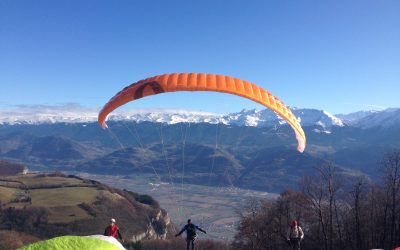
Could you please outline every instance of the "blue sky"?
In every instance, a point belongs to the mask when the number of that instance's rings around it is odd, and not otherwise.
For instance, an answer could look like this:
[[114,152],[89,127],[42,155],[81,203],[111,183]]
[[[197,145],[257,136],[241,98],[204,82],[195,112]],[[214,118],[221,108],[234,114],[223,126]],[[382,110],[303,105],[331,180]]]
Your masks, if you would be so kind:
[[[193,1],[153,0],[139,1],[39,1],[0,0],[0,108],[5,109],[19,105],[62,105],[68,103],[76,103],[86,107],[101,107],[111,97],[125,86],[140,79],[159,74],[175,72],[199,72],[223,74],[238,77],[256,83],[279,97],[289,106],[324,109],[333,113],[345,113],[360,110],[400,106],[400,1],[319,1],[288,1],[284,0],[236,1],[209,0]],[[186,92],[161,95],[143,99],[129,105],[128,108],[185,108],[220,113],[234,112],[246,109],[263,107],[241,98],[224,94]]]

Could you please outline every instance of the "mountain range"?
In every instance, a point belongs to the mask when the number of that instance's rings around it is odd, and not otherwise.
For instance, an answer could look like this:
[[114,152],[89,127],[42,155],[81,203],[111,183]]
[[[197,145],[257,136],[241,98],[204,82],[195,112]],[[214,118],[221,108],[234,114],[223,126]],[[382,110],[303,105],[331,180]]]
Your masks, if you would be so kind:
[[235,186],[267,191],[279,191],[288,186],[294,186],[303,175],[312,173],[315,166],[332,162],[337,165],[343,176],[351,177],[363,175],[373,179],[379,173],[378,162],[387,150],[400,147],[400,109],[389,109],[381,111],[365,111],[342,115],[333,115],[325,111],[313,109],[292,109],[295,115],[301,123],[307,137],[307,149],[302,155],[295,150],[296,141],[290,127],[278,116],[269,110],[244,110],[226,115],[180,110],[157,110],[121,111],[109,117],[109,129],[100,129],[96,121],[97,112],[77,107],[65,110],[37,107],[35,112],[0,112],[0,157],[19,161],[25,164],[31,169],[80,171],[113,174],[156,173],[164,181],[185,182],[206,185]]
[[[255,109],[247,110],[243,110],[239,112],[223,115],[199,111],[158,109],[137,109],[128,111],[126,110],[112,112],[108,120],[115,121],[158,122],[169,124],[173,124],[185,122],[196,123],[207,123],[214,124],[221,123],[227,125],[265,127],[284,124],[286,122],[282,118],[272,111],[268,109],[259,110]],[[0,110],[0,124],[33,124],[56,123],[85,123],[97,121],[98,110],[85,108],[75,105],[67,106],[29,106],[11,110],[3,111]],[[323,127],[342,126],[346,125],[365,128],[379,126],[390,126],[390,123],[400,123],[399,113],[400,109],[396,108],[391,108],[380,111],[360,111],[347,114],[340,114],[334,115],[324,110],[292,108],[294,114],[299,120],[303,126],[319,125]]]

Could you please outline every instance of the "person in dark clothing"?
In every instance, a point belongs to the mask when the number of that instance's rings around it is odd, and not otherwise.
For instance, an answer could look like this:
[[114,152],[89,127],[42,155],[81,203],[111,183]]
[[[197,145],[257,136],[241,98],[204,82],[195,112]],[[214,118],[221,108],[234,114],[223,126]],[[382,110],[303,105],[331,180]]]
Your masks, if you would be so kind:
[[174,236],[177,237],[180,235],[185,231],[186,231],[187,250],[189,250],[191,244],[191,249],[193,250],[195,249],[194,242],[197,235],[196,234],[196,229],[206,234],[206,231],[197,226],[192,223],[190,219],[188,219],[187,224],[183,227],[179,233]]
[[117,237],[122,241],[123,241],[122,237],[120,233],[119,227],[116,224],[116,222],[114,218],[112,218],[110,222],[110,225],[106,227],[104,234],[106,236],[111,236],[115,238],[117,238]]

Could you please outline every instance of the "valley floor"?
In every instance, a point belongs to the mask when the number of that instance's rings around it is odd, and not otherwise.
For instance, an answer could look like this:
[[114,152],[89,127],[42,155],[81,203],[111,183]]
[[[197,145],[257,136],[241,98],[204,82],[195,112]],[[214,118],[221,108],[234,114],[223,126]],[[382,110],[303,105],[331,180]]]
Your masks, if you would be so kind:
[[188,218],[192,218],[193,222],[207,231],[207,235],[201,235],[200,238],[207,238],[223,240],[232,240],[236,231],[236,226],[239,219],[236,213],[246,202],[250,197],[261,198],[275,198],[278,194],[243,189],[232,187],[212,187],[186,184],[161,182],[156,180],[153,175],[118,176],[104,175],[98,175],[83,173],[72,173],[84,178],[96,180],[111,186],[136,192],[150,195],[158,201],[163,208],[167,210],[173,222],[179,227],[183,226]]

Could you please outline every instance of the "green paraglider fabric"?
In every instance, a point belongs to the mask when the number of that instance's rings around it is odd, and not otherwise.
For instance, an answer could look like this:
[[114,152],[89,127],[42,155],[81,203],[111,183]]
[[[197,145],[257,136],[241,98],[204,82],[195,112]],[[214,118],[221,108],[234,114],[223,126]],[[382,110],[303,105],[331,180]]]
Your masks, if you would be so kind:
[[62,250],[84,250],[82,249],[89,250],[119,250],[119,248],[111,243],[101,240],[93,238],[88,237],[72,236],[61,236],[63,237],[58,237],[48,240],[38,242],[22,247],[16,250],[55,250],[53,249]]

